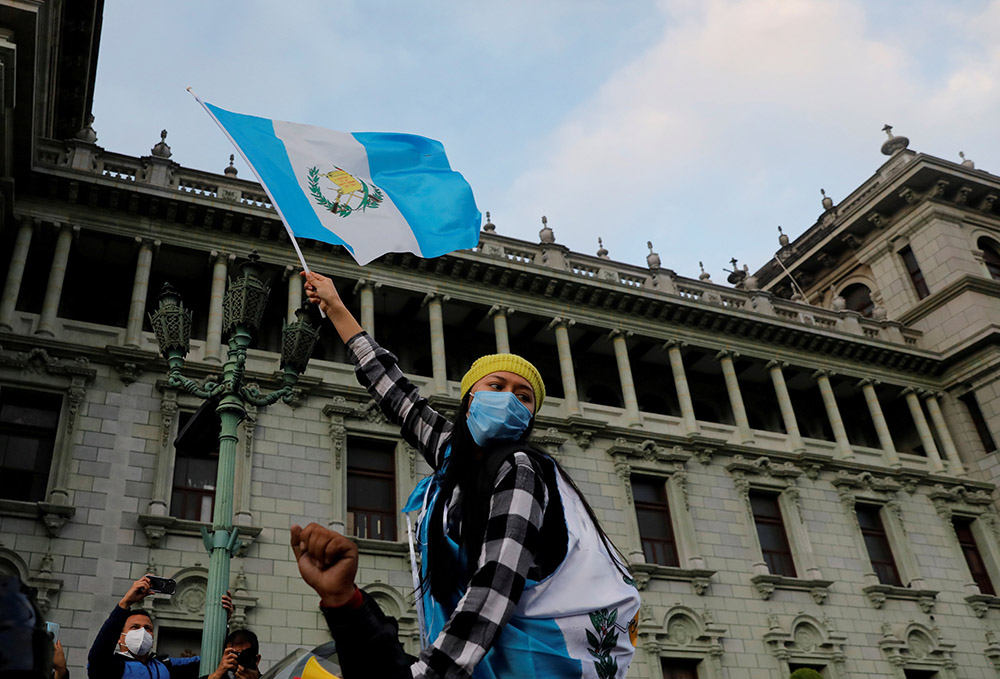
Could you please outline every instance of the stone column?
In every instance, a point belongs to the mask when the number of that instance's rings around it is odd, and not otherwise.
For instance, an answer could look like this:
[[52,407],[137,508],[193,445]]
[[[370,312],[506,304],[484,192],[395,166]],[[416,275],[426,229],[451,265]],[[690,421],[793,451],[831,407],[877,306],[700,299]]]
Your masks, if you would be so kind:
[[638,407],[637,398],[628,353],[626,337],[631,335],[631,332],[616,329],[610,332],[608,336],[612,341],[615,353],[621,386],[625,410],[625,424],[629,427],[642,427],[642,422]]
[[59,230],[38,326],[34,334],[54,337],[59,303],[61,296],[71,244],[75,234],[79,232],[79,227],[71,227],[67,225],[56,225]]
[[449,297],[434,293],[428,293],[423,301],[428,308],[430,328],[431,352],[434,389],[434,393],[447,395],[447,375],[442,302],[448,301]]
[[783,374],[783,369],[787,364],[773,360],[767,363],[766,367],[769,371],[787,434],[790,447],[794,452],[803,451],[805,447],[798,426],[793,404],[789,394]]
[[568,332],[568,327],[576,323],[572,320],[563,318],[553,318],[548,327],[554,329],[557,347],[567,415],[581,415],[580,411],[577,387]]
[[489,309],[489,314],[493,320],[497,349],[497,353],[510,353],[510,348],[507,321],[507,318],[514,313],[514,309],[498,305],[494,305]]
[[882,449],[887,463],[893,467],[900,467],[901,463],[896,450],[875,390],[876,381],[866,378],[858,382],[862,390]]
[[138,246],[138,253],[124,345],[137,348],[141,345],[142,328],[148,294],[149,280],[154,250],[159,246],[159,241],[151,241],[136,236],[135,240]]
[[222,363],[221,352],[223,313],[223,302],[226,286],[226,280],[229,262],[236,257],[216,251],[211,251],[210,258],[213,268],[204,357],[207,362]]
[[930,462],[931,472],[944,472],[945,468],[920,404],[915,389],[911,387],[903,390],[903,394],[909,408],[922,444]]
[[283,279],[287,281],[287,299],[286,322],[289,323],[295,322],[296,318],[295,314],[297,310],[301,308],[303,301],[303,279],[298,274],[300,267],[296,266],[286,265],[284,272]]
[[19,226],[11,256],[7,277],[0,300],[0,329],[10,331],[14,330],[14,315],[32,236],[36,225],[35,221],[23,217],[18,218]]
[[740,443],[745,444],[753,443],[754,439],[750,427],[733,362],[734,352],[725,350],[719,352],[715,357],[720,363],[733,413]]
[[663,345],[667,349],[680,409],[684,434],[689,435],[700,433],[687,380],[681,352],[682,343],[676,340],[670,340]]
[[838,453],[841,457],[849,459],[853,457],[853,453],[832,387],[829,378],[829,372],[824,370],[815,371],[813,376],[816,380],[820,390],[822,398],[834,435],[837,446]]
[[354,288],[355,293],[360,292],[361,316],[360,323],[362,327],[366,332],[373,337],[375,336],[374,303],[374,292],[381,285],[370,280],[361,279],[356,284]]
[[942,413],[936,393],[928,392],[924,396],[927,408],[948,462],[952,474],[964,476],[966,472]]

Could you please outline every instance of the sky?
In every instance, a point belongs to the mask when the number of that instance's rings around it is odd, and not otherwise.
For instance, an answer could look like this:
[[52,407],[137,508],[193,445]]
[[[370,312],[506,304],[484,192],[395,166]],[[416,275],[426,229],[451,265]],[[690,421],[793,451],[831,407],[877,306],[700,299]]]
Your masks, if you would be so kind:
[[[294,0],[106,0],[93,112],[99,145],[113,152],[147,156],[165,127],[174,160],[187,167],[221,173],[234,149],[185,89],[228,110],[353,132],[380,131],[416,133],[443,141],[452,166],[469,180],[481,212],[490,211],[498,233],[535,242],[545,214],[559,244],[594,255],[601,237],[612,259],[644,267],[650,240],[664,267],[694,278],[701,262],[716,282],[724,282],[732,256],[755,271],[774,255],[780,225],[793,239],[814,223],[822,210],[820,188],[838,203],[888,159],[880,154],[884,123],[911,140],[910,149],[959,162],[959,150],[984,170],[1000,174],[1000,0],[508,0],[501,2]],[[252,172],[237,158],[239,177],[252,179]]]

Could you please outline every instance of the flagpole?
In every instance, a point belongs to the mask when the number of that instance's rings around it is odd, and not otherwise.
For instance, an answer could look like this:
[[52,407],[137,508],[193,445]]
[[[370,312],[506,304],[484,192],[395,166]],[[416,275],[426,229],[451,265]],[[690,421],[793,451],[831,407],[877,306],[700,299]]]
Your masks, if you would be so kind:
[[[226,128],[198,96],[193,91],[192,87],[186,87],[188,91],[216,123],[234,146],[253,173],[269,198],[283,225],[288,235],[302,267],[305,272],[309,273],[310,269],[298,244],[293,231],[282,213],[281,208],[260,176],[253,164],[243,151],[239,144],[235,141]],[[326,315],[320,307],[320,315],[325,319]]]

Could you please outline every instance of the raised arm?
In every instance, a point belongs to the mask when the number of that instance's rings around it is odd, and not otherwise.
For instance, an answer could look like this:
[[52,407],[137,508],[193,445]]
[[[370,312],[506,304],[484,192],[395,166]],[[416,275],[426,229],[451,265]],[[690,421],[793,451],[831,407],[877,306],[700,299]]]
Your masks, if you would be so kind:
[[358,381],[369,393],[389,420],[401,426],[401,432],[405,440],[419,450],[430,466],[437,470],[443,462],[443,450],[452,430],[451,422],[432,408],[426,399],[421,397],[416,386],[408,380],[399,368],[396,356],[380,346],[363,330],[343,303],[330,278],[311,272],[304,273],[306,294],[311,302],[318,305],[328,316],[347,346],[349,356],[354,364]]

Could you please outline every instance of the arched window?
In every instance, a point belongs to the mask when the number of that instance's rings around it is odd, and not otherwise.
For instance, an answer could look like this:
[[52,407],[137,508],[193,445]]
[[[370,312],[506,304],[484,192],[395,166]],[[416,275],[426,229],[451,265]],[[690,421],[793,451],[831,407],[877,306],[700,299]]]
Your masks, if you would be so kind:
[[859,283],[854,283],[844,288],[839,294],[845,299],[847,309],[855,311],[866,317],[871,317],[874,307],[874,303],[871,296],[871,291],[866,285]]
[[977,246],[983,253],[984,257],[984,261],[991,277],[995,280],[1000,280],[1000,245],[995,241],[987,237],[980,237],[977,242]]

